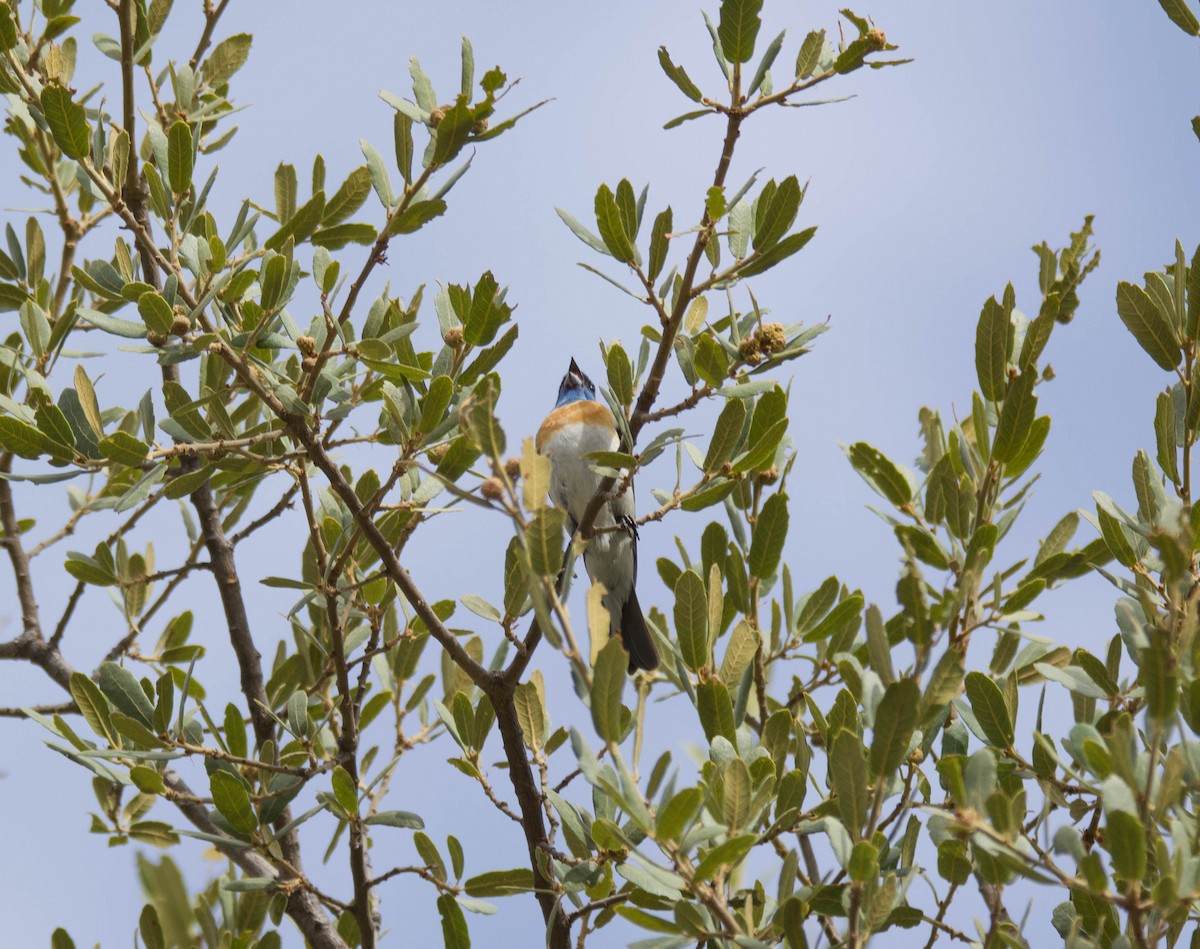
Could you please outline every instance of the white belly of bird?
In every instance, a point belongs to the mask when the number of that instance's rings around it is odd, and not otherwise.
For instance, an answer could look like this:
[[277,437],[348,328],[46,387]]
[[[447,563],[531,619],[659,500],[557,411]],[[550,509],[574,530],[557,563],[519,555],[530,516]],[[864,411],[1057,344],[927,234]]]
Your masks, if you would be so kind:
[[[562,428],[546,441],[542,449],[551,461],[552,473],[550,493],[555,504],[567,511],[573,527],[578,523],[602,480],[584,456],[592,452],[617,450],[618,436],[594,426],[577,425]],[[608,592],[603,600],[615,628],[634,581],[635,565],[634,540],[626,531],[608,531],[592,536],[585,551],[585,565],[591,581],[603,583]],[[635,506],[631,488],[618,499],[603,506],[596,517],[595,528],[613,527],[616,517],[632,516]]]

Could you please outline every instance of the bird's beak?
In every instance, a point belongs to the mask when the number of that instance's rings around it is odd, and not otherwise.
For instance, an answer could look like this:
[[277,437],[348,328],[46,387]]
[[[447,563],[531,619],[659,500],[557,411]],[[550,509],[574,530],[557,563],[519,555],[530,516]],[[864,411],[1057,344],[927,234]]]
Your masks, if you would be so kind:
[[575,359],[572,357],[569,368],[569,373],[577,376],[581,376],[583,374]]

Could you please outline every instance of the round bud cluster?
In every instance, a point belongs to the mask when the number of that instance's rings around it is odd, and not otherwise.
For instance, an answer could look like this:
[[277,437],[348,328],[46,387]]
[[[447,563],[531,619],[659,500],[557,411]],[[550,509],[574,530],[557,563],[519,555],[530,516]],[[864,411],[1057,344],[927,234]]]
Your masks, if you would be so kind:
[[770,485],[778,481],[780,473],[777,465],[771,465],[768,469],[761,471],[758,476],[759,482],[764,485]]
[[308,357],[316,353],[316,341],[311,335],[303,335],[298,337],[296,341],[298,350],[304,355]]
[[431,462],[435,464],[439,464],[448,452],[449,444],[444,443],[433,446],[428,449],[427,455]]
[[306,373],[311,373],[317,366],[317,357],[314,355],[305,355],[301,362],[301,368]]
[[472,132],[477,135],[481,135],[488,130],[489,124],[487,118],[481,118],[476,120],[475,120],[472,126]]
[[168,340],[167,335],[153,330],[149,330],[146,337],[148,342],[152,345],[157,346],[162,346],[166,344]]
[[439,106],[431,111],[429,121],[430,128],[437,128],[445,117],[448,109],[444,106]]
[[463,328],[460,326],[453,326],[445,331],[443,338],[445,343],[453,349],[457,349],[461,347],[464,339],[463,334]]
[[757,335],[744,339],[739,346],[738,354],[742,361],[750,365],[756,365],[761,361],[762,357],[761,345]]
[[770,322],[761,325],[755,334],[759,340],[761,349],[764,354],[769,355],[783,350],[787,344],[786,332],[782,324],[775,322]]
[[506,474],[510,480],[515,481],[521,476],[521,466],[520,459],[513,457],[509,457],[504,464],[504,469]]
[[885,49],[887,45],[886,37],[883,31],[877,28],[873,28],[865,35],[874,52]]
[[499,501],[503,499],[505,494],[503,482],[493,476],[484,480],[481,485],[480,491],[484,498],[493,501]]
[[191,331],[191,324],[186,315],[177,312],[172,322],[171,333],[174,335],[182,338]]

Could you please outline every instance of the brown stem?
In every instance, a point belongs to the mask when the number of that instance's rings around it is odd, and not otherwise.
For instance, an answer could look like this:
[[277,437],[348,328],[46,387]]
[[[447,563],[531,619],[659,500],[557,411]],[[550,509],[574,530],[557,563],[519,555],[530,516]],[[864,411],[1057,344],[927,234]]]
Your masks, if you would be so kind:
[[211,0],[205,0],[204,6],[205,24],[203,31],[193,54],[189,61],[189,66],[195,70],[202,56],[210,44],[213,33],[218,21],[228,5],[229,0],[222,0],[214,10]]
[[509,767],[510,779],[513,785],[521,815],[537,897],[547,924],[547,949],[570,949],[570,922],[554,891],[554,884],[542,873],[539,851],[544,859],[548,859],[550,846],[542,816],[542,802],[527,754],[515,706],[513,687],[500,680],[489,692]]
[[[283,887],[288,894],[287,913],[314,949],[347,949],[346,944],[337,933],[329,917],[321,905],[319,897],[307,885]],[[184,781],[172,771],[167,771],[164,776],[167,787],[184,797],[175,799],[176,805],[195,827],[205,833],[223,836],[222,830],[213,823],[207,809],[199,803],[189,803],[187,798],[195,798]],[[240,847],[218,848],[250,877],[281,877],[284,882],[306,883],[302,877],[281,874],[272,864],[249,848]]]
[[[41,668],[63,688],[68,688],[72,670],[63,659],[56,645],[49,644],[43,636],[28,557],[21,542],[10,482],[0,478],[0,545],[7,550],[13,573],[22,619],[23,632],[13,640],[0,643],[0,659],[22,659],[33,663]],[[0,472],[7,473],[11,470],[12,453],[0,453]]]
[[191,501],[196,511],[227,624],[230,641],[238,661],[242,691],[247,700],[257,745],[261,747],[275,738],[274,721],[268,713],[269,704],[265,690],[261,666],[261,656],[254,643],[231,544],[224,532],[220,513],[209,490],[205,486],[192,494]]

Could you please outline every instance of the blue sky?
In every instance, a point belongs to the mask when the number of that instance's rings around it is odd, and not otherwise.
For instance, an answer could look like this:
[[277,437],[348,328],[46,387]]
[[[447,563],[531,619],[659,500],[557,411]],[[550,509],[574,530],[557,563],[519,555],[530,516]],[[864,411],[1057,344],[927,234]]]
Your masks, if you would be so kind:
[[[811,182],[799,223],[821,228],[806,251],[755,283],[756,296],[784,322],[832,320],[810,355],[791,366],[791,435],[801,456],[791,491],[792,536],[785,554],[803,591],[833,572],[890,610],[898,553],[887,527],[864,508],[874,497],[851,470],[838,445],[865,439],[907,465],[917,453],[917,409],[969,412],[975,325],[982,301],[1013,280],[1020,310],[1037,310],[1035,242],[1058,246],[1092,212],[1103,263],[1084,286],[1075,323],[1058,329],[1047,354],[1059,377],[1043,389],[1041,407],[1054,418],[1041,479],[1007,551],[1014,560],[1071,508],[1088,508],[1095,488],[1128,501],[1133,452],[1153,444],[1153,399],[1166,380],[1118,322],[1114,305],[1115,283],[1163,266],[1179,237],[1190,254],[1200,237],[1200,148],[1188,124],[1200,107],[1197,48],[1152,3],[881,4],[863,8],[914,63],[877,73],[863,70],[826,89],[851,102],[761,115],[745,128],[729,180],[794,174]],[[655,52],[663,44],[703,88],[720,88],[698,8],[690,3],[343,3],[233,3],[217,33],[253,32],[254,52],[234,84],[242,128],[224,152],[213,206],[219,218],[248,196],[270,205],[273,169],[281,159],[296,164],[303,192],[314,153],[324,155],[333,182],[361,162],[360,137],[390,154],[392,110],[376,97],[381,88],[409,96],[408,57],[417,54],[439,90],[457,87],[459,34],[471,36],[480,70],[495,63],[523,80],[506,101],[510,108],[554,100],[476,156],[473,168],[449,196],[450,212],[413,238],[393,244],[385,277],[406,298],[419,283],[472,281],[490,268],[515,302],[522,335],[508,362],[502,417],[513,443],[536,430],[571,355],[601,376],[597,341],[622,338],[632,350],[644,315],[631,300],[574,265],[590,253],[557,220],[556,205],[586,217],[599,182],[650,183],[650,209],[672,204],[677,222],[695,219],[720,146],[721,123],[708,119],[663,132],[662,123],[690,107],[659,71]],[[86,774],[44,748],[36,725],[0,721],[7,776],[0,781],[9,857],[0,861],[0,892],[6,893],[5,945],[44,945],[55,924],[67,925],[79,944],[128,945],[140,905],[131,853],[85,833],[92,802]],[[482,844],[468,845],[468,872],[524,863],[523,845],[466,780],[441,763],[449,750],[423,749],[397,774],[395,807],[420,811],[441,838],[465,814],[478,815]],[[503,528],[456,515],[414,551],[414,573],[432,598],[499,592]],[[1044,633],[1073,645],[1102,644],[1114,633],[1111,588],[1089,577],[1046,598]],[[404,883],[382,893],[391,945],[433,945],[440,937],[431,892]],[[508,901],[496,918],[470,917],[478,945],[533,945],[539,925],[533,901]],[[66,641],[67,657],[85,670],[121,632],[101,592]],[[812,27],[835,28],[836,5],[766,3],[764,38],[788,28],[782,63]],[[203,576],[181,591],[214,658],[200,672],[211,692],[235,684],[220,664],[220,632]],[[285,630],[286,598],[248,581],[260,649],[268,656]],[[60,700],[60,695],[30,667],[0,667],[1,704]],[[181,3],[155,56],[191,54],[199,2]],[[643,532],[643,565],[701,525],[668,523]],[[76,86],[105,79],[116,102],[115,63],[81,50]],[[572,705],[564,664],[542,657],[554,709]],[[265,539],[244,557],[247,574],[268,573],[284,545]],[[62,506],[51,488],[17,496],[50,526]],[[106,379],[109,403],[137,398],[152,378]],[[376,869],[413,857],[399,834],[377,848]],[[308,869],[345,893],[341,867],[318,867],[323,841],[313,841]],[[10,579],[0,579],[0,636],[14,634]],[[147,525],[165,564],[177,519]],[[207,877],[196,846],[175,851],[195,883]],[[652,571],[643,567],[644,605],[670,603]],[[699,736],[688,710],[665,704],[657,714]],[[58,553],[41,562],[52,616]],[[0,180],[14,182],[18,163],[10,147],[0,153]],[[116,33],[116,23],[87,19],[80,30],[81,47],[94,30]],[[31,204],[12,183],[0,199],[5,209]],[[83,249],[86,257],[110,254],[112,231]],[[663,399],[684,391],[681,378],[670,376]],[[1057,899],[1034,891],[1043,918]]]

